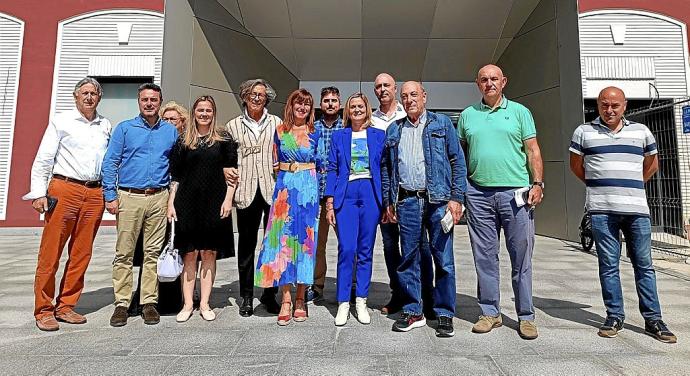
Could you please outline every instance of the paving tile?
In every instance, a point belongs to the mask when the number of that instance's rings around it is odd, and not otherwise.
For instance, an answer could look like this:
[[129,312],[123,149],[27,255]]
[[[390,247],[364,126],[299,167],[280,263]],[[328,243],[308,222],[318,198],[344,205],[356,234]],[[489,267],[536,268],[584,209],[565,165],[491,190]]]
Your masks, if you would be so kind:
[[[615,339],[604,339],[595,335],[604,315],[595,257],[572,249],[563,241],[538,237],[534,257],[534,302],[540,337],[533,341],[524,341],[518,337],[508,255],[503,245],[500,256],[502,310],[505,326],[483,335],[473,334],[470,329],[480,312],[476,299],[476,274],[465,227],[455,229],[456,293],[455,337],[446,339],[435,338],[434,322],[408,333],[392,333],[391,326],[397,317],[380,315],[380,308],[391,297],[380,239],[376,243],[369,304],[372,321],[371,325],[361,325],[353,316],[343,328],[334,327],[333,318],[337,309],[336,288],[337,243],[333,235],[329,241],[327,252],[328,269],[324,302],[310,306],[308,321],[283,328],[276,326],[276,315],[267,314],[256,298],[254,316],[245,319],[238,314],[237,260],[233,258],[218,261],[218,277],[210,300],[218,319],[206,323],[196,312],[187,323],[177,323],[174,315],[163,316],[159,325],[145,325],[140,317],[132,317],[124,328],[111,328],[108,322],[114,308],[111,276],[115,237],[113,228],[102,228],[97,237],[84,291],[76,310],[89,318],[86,325],[61,324],[59,332],[45,333],[35,327],[33,316],[33,280],[40,229],[0,229],[0,275],[4,276],[0,290],[0,361],[2,374],[178,374],[339,375],[538,374],[650,374],[655,364],[664,364],[668,374],[687,374],[687,361],[690,357],[689,280],[658,272],[657,277],[664,319],[681,340],[676,346],[663,344],[642,333],[644,322],[638,312],[633,273],[629,263],[622,262],[621,274],[627,311],[626,330]],[[61,261],[61,269],[68,256],[65,251]]]
[[592,357],[588,356],[570,357],[552,357],[536,356],[501,356],[493,357],[497,364],[505,375],[518,376],[518,375],[533,376],[542,375],[546,376],[559,375],[618,375],[617,372],[607,365],[598,361]]

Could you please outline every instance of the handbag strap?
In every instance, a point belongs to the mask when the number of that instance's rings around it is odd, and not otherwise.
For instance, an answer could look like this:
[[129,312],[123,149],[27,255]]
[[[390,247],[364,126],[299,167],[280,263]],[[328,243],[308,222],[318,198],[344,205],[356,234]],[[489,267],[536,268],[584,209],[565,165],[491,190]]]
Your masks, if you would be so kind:
[[175,228],[175,224],[176,220],[174,218],[171,222],[171,226],[169,242],[169,249],[172,251],[174,247]]

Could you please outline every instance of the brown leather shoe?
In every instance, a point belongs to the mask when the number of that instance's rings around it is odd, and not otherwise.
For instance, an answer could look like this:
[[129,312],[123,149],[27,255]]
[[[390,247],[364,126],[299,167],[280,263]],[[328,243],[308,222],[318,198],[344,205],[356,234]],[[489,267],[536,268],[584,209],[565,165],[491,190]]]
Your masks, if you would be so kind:
[[126,325],[127,323],[128,316],[127,307],[121,306],[117,306],[114,311],[113,314],[110,319],[110,325],[114,327],[120,327]]
[[536,339],[538,336],[538,331],[536,326],[533,321],[525,320],[519,320],[519,328],[518,332],[521,338],[528,340]]
[[49,315],[41,318],[37,318],[36,321],[36,325],[40,330],[45,331],[55,331],[59,330],[59,324],[53,315]]
[[481,315],[476,323],[472,326],[472,332],[477,333],[488,333],[493,329],[502,326],[502,317],[499,313],[499,315],[495,317],[493,316]]
[[55,313],[55,317],[57,321],[65,322],[71,324],[83,324],[87,322],[87,318],[82,315],[77,313],[71,309],[66,309]]
[[158,324],[160,321],[160,316],[156,308],[156,304],[152,303],[147,303],[149,304],[144,304],[142,311],[142,315],[145,324],[150,325]]

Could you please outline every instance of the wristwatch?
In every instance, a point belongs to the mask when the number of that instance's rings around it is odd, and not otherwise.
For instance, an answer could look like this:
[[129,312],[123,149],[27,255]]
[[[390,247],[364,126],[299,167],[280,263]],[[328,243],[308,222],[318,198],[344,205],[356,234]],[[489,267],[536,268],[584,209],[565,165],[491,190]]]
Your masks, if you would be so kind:
[[545,187],[545,185],[543,181],[533,181],[532,184],[533,186],[537,185],[535,186],[540,186],[542,189],[542,191]]

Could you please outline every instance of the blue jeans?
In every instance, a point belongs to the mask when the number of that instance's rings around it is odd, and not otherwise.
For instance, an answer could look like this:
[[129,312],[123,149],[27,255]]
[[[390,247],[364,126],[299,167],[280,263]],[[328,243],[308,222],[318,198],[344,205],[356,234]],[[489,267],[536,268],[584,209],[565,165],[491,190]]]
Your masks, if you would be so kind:
[[592,229],[598,257],[600,282],[602,290],[602,294],[608,317],[625,318],[624,307],[619,271],[619,262],[621,250],[621,246],[618,235],[620,230],[624,234],[634,272],[636,286],[639,302],[639,310],[646,321],[661,319],[661,310],[657,293],[655,272],[653,266],[651,254],[651,229],[650,218],[646,216],[606,214],[592,214]]
[[[395,303],[402,303],[403,299],[403,295],[398,276],[397,270],[402,258],[399,244],[400,234],[399,225],[396,223],[381,223],[380,228],[382,238],[384,258],[389,278],[389,284],[392,294],[391,301]],[[420,261],[422,288],[422,298],[428,305],[433,306],[433,300],[432,296],[433,292],[433,262],[430,252],[422,252]],[[426,248],[428,246],[428,240],[425,235],[423,240]]]
[[[445,233],[442,229],[440,222],[446,211],[447,204],[431,204],[425,199],[411,197],[398,202],[397,209],[397,214],[400,231],[401,249],[401,261],[398,267],[398,276],[402,294],[404,312],[417,315],[422,313],[422,301],[427,306],[425,311],[429,309],[428,299],[423,301],[422,288],[432,288],[433,310],[436,315],[450,317],[454,316],[456,299],[455,273],[453,249],[453,232]],[[431,255],[435,268],[435,283],[423,281],[424,277],[422,259]]]
[[371,179],[359,179],[348,182],[344,200],[341,207],[335,210],[338,240],[337,293],[338,303],[349,302],[353,277],[356,273],[356,296],[363,298],[368,297],[372,268],[373,249],[376,236],[376,229],[381,213],[381,209],[376,200]]
[[511,263],[511,275],[513,292],[515,297],[515,307],[519,320],[534,320],[534,311],[532,293],[532,266],[531,262],[534,244],[534,227],[533,212],[525,206],[517,207],[514,198],[515,188],[480,187],[470,183],[466,195],[466,203],[468,227],[478,281],[477,295],[482,314],[493,317],[500,315],[500,276],[499,272],[500,230],[504,231],[506,245]]
[[398,224],[394,223],[381,223],[380,228],[382,238],[384,258],[389,278],[389,285],[392,293],[393,299],[397,299],[400,294],[400,288],[397,273],[397,268],[400,263],[401,258],[399,246],[399,231]]

